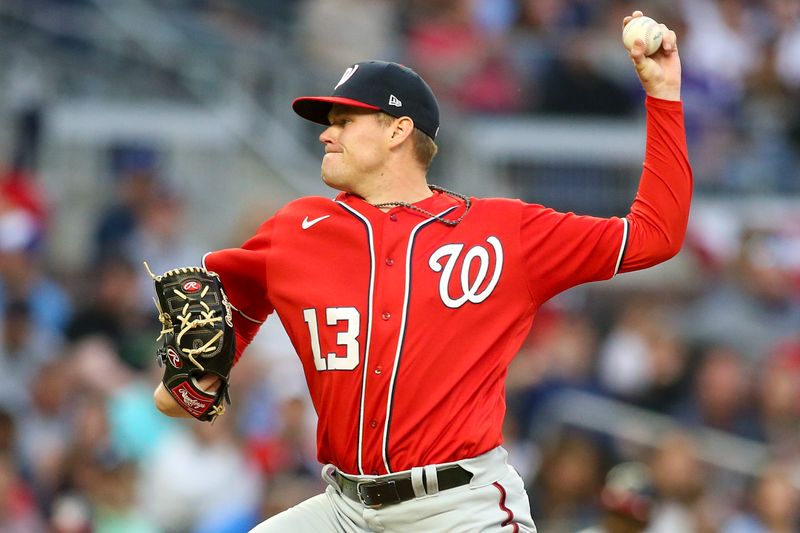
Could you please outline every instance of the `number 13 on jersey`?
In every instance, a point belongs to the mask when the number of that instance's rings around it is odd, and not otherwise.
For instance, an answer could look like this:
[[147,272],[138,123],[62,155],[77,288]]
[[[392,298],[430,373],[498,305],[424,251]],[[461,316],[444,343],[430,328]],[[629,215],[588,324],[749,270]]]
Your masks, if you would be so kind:
[[318,371],[333,370],[353,370],[358,366],[360,355],[359,344],[357,338],[360,332],[360,313],[355,307],[332,307],[324,310],[326,326],[335,326],[341,322],[346,322],[346,329],[336,332],[336,345],[344,347],[344,356],[334,351],[326,353],[323,358],[321,347],[317,314],[317,309],[313,308],[305,309],[303,313],[304,319],[309,329],[312,351],[315,367]]

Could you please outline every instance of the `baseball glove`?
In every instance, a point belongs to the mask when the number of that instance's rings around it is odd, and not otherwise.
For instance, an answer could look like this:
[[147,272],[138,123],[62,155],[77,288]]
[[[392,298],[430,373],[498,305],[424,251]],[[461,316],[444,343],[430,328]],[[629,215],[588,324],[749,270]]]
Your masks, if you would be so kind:
[[[228,392],[229,376],[234,361],[235,349],[235,338],[230,304],[217,274],[200,267],[186,267],[170,270],[159,276],[154,275],[145,261],[145,267],[154,281],[156,294],[155,301],[162,327],[160,334],[156,341],[163,340],[163,345],[157,348],[157,362],[165,369],[162,382],[172,396],[189,414],[202,421],[213,421],[215,417],[225,412],[225,402],[230,403]],[[198,386],[197,378],[209,373],[220,377],[221,385],[216,393],[209,393]]]

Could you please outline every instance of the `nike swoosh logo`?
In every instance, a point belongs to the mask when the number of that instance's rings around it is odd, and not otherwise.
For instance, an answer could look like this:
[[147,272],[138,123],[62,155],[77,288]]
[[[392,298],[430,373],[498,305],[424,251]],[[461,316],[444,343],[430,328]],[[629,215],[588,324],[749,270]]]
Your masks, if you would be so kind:
[[301,225],[303,230],[305,230],[311,227],[321,221],[325,219],[330,217],[332,215],[326,215],[310,220],[309,221],[308,216],[306,216]]

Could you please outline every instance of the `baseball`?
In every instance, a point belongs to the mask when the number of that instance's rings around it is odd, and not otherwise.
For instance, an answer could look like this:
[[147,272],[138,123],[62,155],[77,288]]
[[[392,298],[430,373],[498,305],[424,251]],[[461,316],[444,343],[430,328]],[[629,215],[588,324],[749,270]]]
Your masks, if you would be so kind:
[[624,27],[622,36],[624,45],[628,50],[631,50],[636,40],[640,39],[645,42],[646,46],[645,55],[649,56],[656,52],[660,48],[663,34],[661,27],[658,22],[647,16],[635,17]]

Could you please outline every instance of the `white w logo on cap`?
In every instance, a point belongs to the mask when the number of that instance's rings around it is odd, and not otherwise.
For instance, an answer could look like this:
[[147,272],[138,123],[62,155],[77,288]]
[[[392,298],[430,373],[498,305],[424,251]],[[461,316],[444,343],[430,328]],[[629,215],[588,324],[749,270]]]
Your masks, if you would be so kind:
[[392,106],[401,107],[402,107],[402,103],[396,96],[392,94],[390,96],[388,104]]
[[347,68],[343,74],[341,78],[334,88],[335,91],[339,86],[343,84],[351,78],[358,68],[360,66],[357,64]]

